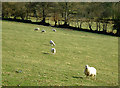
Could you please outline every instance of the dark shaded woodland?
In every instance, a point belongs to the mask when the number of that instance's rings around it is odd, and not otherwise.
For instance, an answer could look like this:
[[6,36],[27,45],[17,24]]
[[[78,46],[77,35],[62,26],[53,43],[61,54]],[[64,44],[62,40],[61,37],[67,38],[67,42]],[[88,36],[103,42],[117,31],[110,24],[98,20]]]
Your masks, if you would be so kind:
[[[54,22],[54,27],[58,27],[69,28],[74,30],[91,32],[96,33],[111,35],[120,36],[120,2],[81,2],[3,2],[2,5],[2,19],[5,20],[16,21],[20,22],[36,24],[41,25],[51,26],[51,21]],[[84,22],[85,23],[88,25],[88,29],[83,29],[82,27]],[[111,31],[109,31],[108,24],[114,25],[113,26]],[[96,28],[97,29],[93,30],[92,25],[93,27],[93,22],[96,23]],[[75,26],[71,26],[69,25],[73,23],[71,22],[75,22],[76,24]],[[32,18],[36,19],[36,22],[34,22],[33,23]],[[116,30],[116,33],[113,33],[114,30]],[[48,20],[48,22],[45,21]]]

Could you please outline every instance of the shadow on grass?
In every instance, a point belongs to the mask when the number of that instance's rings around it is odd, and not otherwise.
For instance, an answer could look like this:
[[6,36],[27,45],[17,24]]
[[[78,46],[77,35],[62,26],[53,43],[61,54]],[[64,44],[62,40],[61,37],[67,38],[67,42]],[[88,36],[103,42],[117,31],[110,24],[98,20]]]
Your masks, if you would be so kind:
[[48,54],[50,53],[44,52],[42,53],[44,54]]
[[50,46],[50,44],[43,44],[46,46]]
[[71,76],[74,78],[79,79],[83,79],[83,77]]

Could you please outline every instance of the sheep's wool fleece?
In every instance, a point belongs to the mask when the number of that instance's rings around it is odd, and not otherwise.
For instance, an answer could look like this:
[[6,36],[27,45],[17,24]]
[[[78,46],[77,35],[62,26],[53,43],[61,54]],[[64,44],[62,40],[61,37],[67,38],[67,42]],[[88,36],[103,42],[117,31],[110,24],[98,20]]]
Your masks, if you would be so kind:
[[54,48],[52,48],[51,51],[52,53],[56,53],[56,49]]
[[54,43],[51,39],[50,42],[50,44],[53,44]]
[[84,73],[86,73],[84,74],[88,76],[95,75],[96,75],[96,69],[93,67],[87,67],[89,68],[85,69]]
[[55,47],[55,43],[51,40],[50,39],[50,44],[53,44]]

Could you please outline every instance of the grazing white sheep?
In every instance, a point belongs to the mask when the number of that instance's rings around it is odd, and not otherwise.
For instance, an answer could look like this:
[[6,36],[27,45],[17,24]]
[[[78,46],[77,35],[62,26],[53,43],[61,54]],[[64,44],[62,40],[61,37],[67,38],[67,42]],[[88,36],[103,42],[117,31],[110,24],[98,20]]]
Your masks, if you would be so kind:
[[57,30],[53,29],[54,32],[57,32],[55,31]]
[[39,28],[35,28],[34,31],[36,31],[41,30]]
[[84,74],[87,76],[85,77],[90,76],[95,77],[96,80],[96,69],[93,67],[89,67],[87,64],[85,67]]
[[51,40],[50,39],[50,43],[52,47],[54,45],[55,47],[55,43]]
[[54,55],[56,53],[56,49],[54,48],[52,48],[51,51]]
[[43,32],[47,32],[44,30],[40,31]]

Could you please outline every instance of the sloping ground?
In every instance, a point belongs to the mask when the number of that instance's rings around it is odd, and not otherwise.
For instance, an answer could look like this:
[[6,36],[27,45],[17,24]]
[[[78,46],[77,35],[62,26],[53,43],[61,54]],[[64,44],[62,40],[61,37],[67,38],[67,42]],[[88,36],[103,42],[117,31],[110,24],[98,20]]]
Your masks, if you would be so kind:
[[[56,28],[57,32],[52,32],[53,27],[40,26],[38,25],[13,22],[3,21],[2,26],[2,81],[3,85],[10,86],[18,86],[16,85],[25,86],[114,86],[118,85],[118,38],[116,37],[104,35],[90,33],[78,31],[75,31],[67,29]],[[86,78],[84,74],[83,75],[84,69],[84,68],[86,64],[87,64],[96,68],[97,70],[97,76],[96,80],[94,80],[90,78]],[[53,40],[56,44],[55,49],[56,47],[57,52],[54,56],[50,51],[53,46],[50,45],[48,41]],[[42,30],[46,30],[46,33],[41,33],[41,31],[33,31],[35,27],[36,28],[38,27]]]

